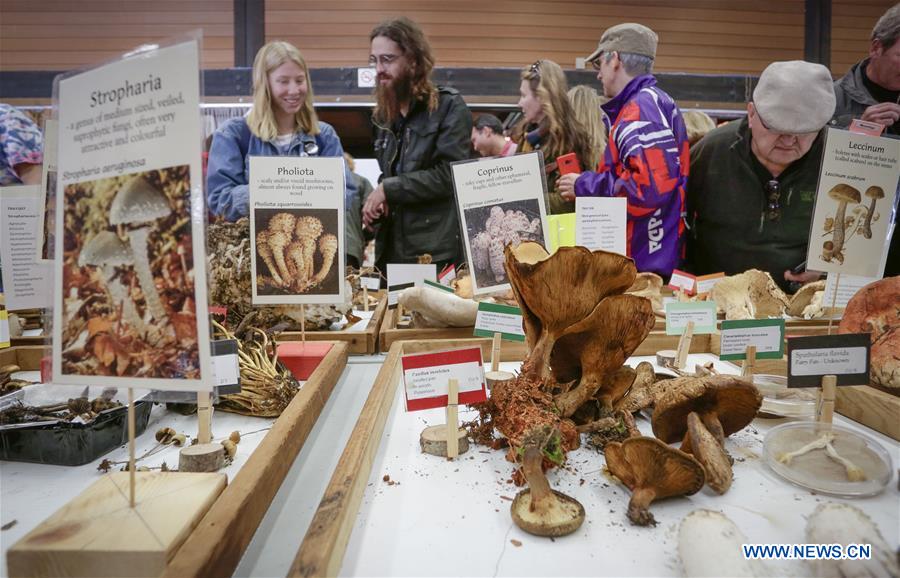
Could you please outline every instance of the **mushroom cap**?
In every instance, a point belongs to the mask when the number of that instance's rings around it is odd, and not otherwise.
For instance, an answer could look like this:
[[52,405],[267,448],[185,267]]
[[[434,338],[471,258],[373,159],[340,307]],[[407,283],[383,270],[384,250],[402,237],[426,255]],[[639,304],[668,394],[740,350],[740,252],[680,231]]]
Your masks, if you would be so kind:
[[849,185],[841,183],[833,187],[828,193],[829,197],[835,200],[856,203],[860,203],[861,197],[859,190]]
[[652,487],[655,491],[655,500],[669,497],[694,494],[702,488],[705,482],[705,474],[702,465],[692,456],[666,444],[658,439],[645,436],[629,438],[623,442],[610,442],[603,448],[608,470],[632,490]]
[[720,495],[725,493],[731,486],[733,475],[731,464],[724,449],[703,424],[697,413],[691,412],[688,416],[688,426],[690,433],[691,447],[693,455],[703,466],[707,485]]
[[527,532],[534,535],[549,537],[565,536],[574,532],[581,526],[585,518],[585,510],[581,503],[567,495],[555,490],[551,490],[557,500],[547,513],[541,514],[531,510],[531,492],[530,488],[519,492],[513,500],[510,511],[513,520],[518,527]]
[[687,417],[690,412],[696,412],[701,415],[710,412],[715,412],[726,436],[742,429],[753,420],[762,402],[762,395],[754,385],[738,376],[724,375],[678,378],[656,402],[651,424],[655,436],[665,442],[672,443],[681,440],[687,430]]
[[172,212],[165,195],[157,189],[151,185],[142,177],[138,176],[125,184],[117,193],[110,208],[110,221],[111,225],[128,224],[139,224],[151,222],[159,218],[167,216]]
[[803,310],[812,300],[816,292],[825,290],[825,280],[820,280],[803,285],[790,299],[787,309],[787,313],[792,316],[797,317],[802,316]]
[[883,199],[885,196],[884,192],[882,188],[877,186],[869,186],[865,193],[865,196],[874,199]]
[[109,231],[102,231],[86,242],[79,255],[78,264],[81,268],[86,265],[97,266],[117,266],[133,264],[133,255],[130,247],[121,241],[117,235]]

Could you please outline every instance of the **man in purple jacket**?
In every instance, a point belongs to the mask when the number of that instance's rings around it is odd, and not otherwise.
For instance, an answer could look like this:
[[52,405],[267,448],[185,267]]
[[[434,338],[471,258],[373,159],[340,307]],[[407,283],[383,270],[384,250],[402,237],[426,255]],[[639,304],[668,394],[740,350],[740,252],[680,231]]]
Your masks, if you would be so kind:
[[656,80],[651,72],[659,37],[650,29],[634,22],[614,26],[605,31],[596,50],[586,59],[597,70],[605,95],[612,99],[603,106],[610,141],[597,171],[565,175],[559,179],[558,187],[563,199],[572,200],[577,196],[627,197],[627,232],[627,254],[634,260],[639,271],[652,271],[667,279],[683,258],[684,211],[689,162],[689,146],[686,129],[680,111],[671,97],[656,86]]

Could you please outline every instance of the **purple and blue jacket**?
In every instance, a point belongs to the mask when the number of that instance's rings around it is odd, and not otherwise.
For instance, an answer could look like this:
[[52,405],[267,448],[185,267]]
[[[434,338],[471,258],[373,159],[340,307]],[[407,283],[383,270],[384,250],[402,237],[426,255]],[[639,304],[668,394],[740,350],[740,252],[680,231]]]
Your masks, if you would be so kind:
[[689,168],[689,146],[686,129],[680,111],[672,98],[656,86],[656,80],[651,74],[633,78],[620,94],[602,106],[609,135],[609,142],[597,172],[584,172],[575,183],[575,196],[627,197],[627,255],[633,259],[639,271],[651,271],[667,279],[683,258],[685,223],[685,198]]

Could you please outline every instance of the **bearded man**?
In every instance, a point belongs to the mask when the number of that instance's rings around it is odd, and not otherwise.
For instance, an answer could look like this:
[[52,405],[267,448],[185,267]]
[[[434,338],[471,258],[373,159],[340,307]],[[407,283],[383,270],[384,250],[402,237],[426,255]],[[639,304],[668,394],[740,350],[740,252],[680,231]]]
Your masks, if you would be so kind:
[[377,225],[376,242],[376,264],[383,272],[387,263],[415,263],[420,255],[430,254],[439,269],[448,264],[460,264],[463,258],[460,229],[449,164],[469,157],[472,116],[461,96],[454,89],[435,86],[430,79],[434,61],[429,43],[417,24],[405,17],[382,22],[371,31],[370,66],[375,67],[377,74],[375,95],[377,100],[372,119],[376,129],[375,152],[382,174],[379,184],[368,197],[363,208],[364,225],[371,229]]

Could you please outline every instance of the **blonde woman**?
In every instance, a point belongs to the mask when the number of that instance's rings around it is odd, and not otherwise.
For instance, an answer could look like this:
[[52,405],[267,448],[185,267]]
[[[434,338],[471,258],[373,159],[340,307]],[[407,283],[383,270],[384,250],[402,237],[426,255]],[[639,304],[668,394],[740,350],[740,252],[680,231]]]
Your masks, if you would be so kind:
[[563,200],[556,190],[556,182],[559,176],[556,160],[559,156],[574,152],[583,170],[590,167],[591,153],[586,130],[577,119],[567,96],[567,84],[564,73],[558,64],[549,60],[539,60],[522,71],[521,77],[519,106],[522,110],[526,128],[519,146],[519,152],[543,151],[548,188],[546,203],[547,209],[551,214],[570,213],[575,211],[575,202]]
[[689,144],[692,146],[701,139],[709,132],[716,128],[716,124],[710,116],[703,111],[691,109],[682,112],[682,116],[685,124]]
[[[249,156],[310,156],[341,157],[343,153],[341,142],[332,126],[319,120],[313,107],[313,93],[308,67],[299,50],[291,44],[283,41],[273,41],[262,47],[256,55],[253,68],[253,105],[247,117],[229,119],[215,133],[210,151],[207,184],[207,194],[210,211],[233,222],[249,213]],[[347,170],[345,197],[352,197],[355,192],[354,181]]]
[[600,97],[592,87],[584,85],[578,85],[568,91],[568,97],[572,105],[575,116],[583,125],[587,133],[590,145],[590,157],[588,165],[584,166],[586,170],[595,168],[599,162],[607,145],[607,132],[603,120],[601,105],[608,100]]

